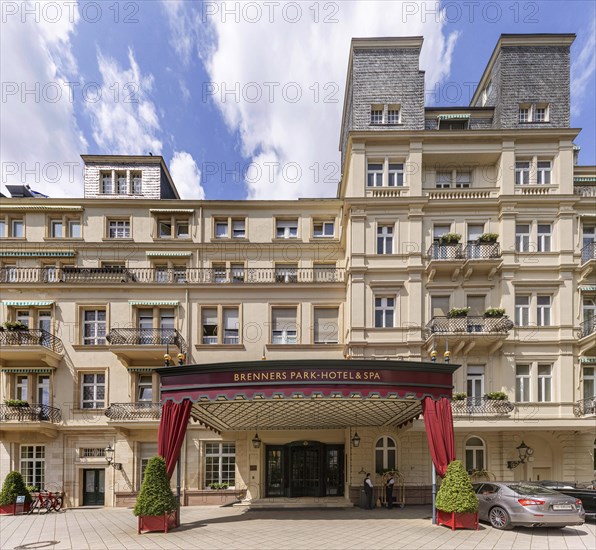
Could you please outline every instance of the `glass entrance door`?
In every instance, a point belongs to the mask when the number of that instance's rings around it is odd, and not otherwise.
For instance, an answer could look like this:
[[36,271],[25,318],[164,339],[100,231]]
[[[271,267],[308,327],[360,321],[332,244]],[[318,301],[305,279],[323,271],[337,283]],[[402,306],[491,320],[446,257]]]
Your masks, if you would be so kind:
[[284,446],[267,446],[266,451],[266,495],[270,497],[283,496],[285,495],[285,475],[284,477],[285,468],[284,461],[285,459]]
[[92,505],[104,506],[105,501],[105,469],[85,469],[83,472],[83,506]]
[[321,472],[322,468],[322,445],[307,445],[309,446],[295,447],[290,447],[290,497],[300,497],[309,496],[313,497],[322,496]]

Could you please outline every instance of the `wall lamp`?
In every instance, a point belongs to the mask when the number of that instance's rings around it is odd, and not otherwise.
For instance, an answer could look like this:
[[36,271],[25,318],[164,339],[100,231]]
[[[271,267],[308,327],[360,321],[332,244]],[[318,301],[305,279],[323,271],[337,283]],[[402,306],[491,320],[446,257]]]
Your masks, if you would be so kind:
[[119,471],[122,470],[122,464],[120,463],[114,462],[114,458],[115,452],[114,447],[113,449],[110,443],[105,449],[105,458],[109,466],[111,466],[115,469]]
[[519,456],[519,460],[511,461],[507,461],[507,468],[512,470],[521,464],[525,464],[534,453],[534,449],[526,445],[524,441],[522,440],[521,444],[516,447]]

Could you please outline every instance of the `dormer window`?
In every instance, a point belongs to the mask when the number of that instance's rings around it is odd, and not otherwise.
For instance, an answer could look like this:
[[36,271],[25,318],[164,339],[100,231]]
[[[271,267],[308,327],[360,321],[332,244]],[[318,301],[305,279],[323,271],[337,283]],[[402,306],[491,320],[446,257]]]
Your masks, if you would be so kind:
[[371,124],[383,124],[383,113],[384,109],[382,105],[374,105],[372,106],[371,107]]
[[547,106],[543,105],[539,106],[537,105],[535,109],[534,123],[535,122],[547,122],[548,119],[547,114]]
[[101,175],[101,194],[113,194],[113,181],[111,172],[103,172]]
[[530,106],[522,105],[520,105],[519,110],[519,122],[522,123],[526,123],[531,121],[530,112],[531,111]]
[[400,124],[401,120],[401,110],[399,105],[389,105],[387,112],[387,124]]
[[142,193],[142,174],[139,172],[132,172],[131,175],[132,189],[132,193],[135,195],[141,195]]
[[126,172],[119,172],[117,175],[117,194],[127,194],[128,192],[128,187],[127,176]]
[[549,121],[549,103],[539,103],[531,104],[529,103],[519,104],[518,117],[519,123],[544,123]]

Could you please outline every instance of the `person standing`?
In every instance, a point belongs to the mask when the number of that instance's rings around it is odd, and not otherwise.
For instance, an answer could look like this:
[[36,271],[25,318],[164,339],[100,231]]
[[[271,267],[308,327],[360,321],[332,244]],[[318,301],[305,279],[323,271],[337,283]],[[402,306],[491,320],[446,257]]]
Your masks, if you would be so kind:
[[366,509],[373,509],[372,501],[373,497],[373,486],[372,482],[370,478],[371,473],[367,473],[364,482],[364,488],[366,499]]
[[390,477],[387,479],[386,484],[386,499],[387,507],[388,509],[392,509],[393,505],[393,491],[395,482],[394,475],[390,473]]

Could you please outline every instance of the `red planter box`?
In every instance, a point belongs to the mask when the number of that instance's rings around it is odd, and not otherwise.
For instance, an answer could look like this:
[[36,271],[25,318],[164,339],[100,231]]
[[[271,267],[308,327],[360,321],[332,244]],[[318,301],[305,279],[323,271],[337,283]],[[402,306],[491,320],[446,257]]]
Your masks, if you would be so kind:
[[458,529],[471,529],[478,530],[478,513],[465,513],[445,512],[437,509],[437,521],[438,525],[445,525],[449,527],[453,530]]
[[166,513],[162,516],[138,516],[138,534],[153,531],[158,531],[167,533],[168,531],[177,527],[180,525],[179,518],[179,509],[170,513]]
[[[0,514],[13,515],[17,514],[16,513],[17,504],[13,504],[5,505],[0,506]],[[26,502],[23,506],[22,510],[24,514],[25,513],[29,512],[29,511],[31,504],[30,502]]]

